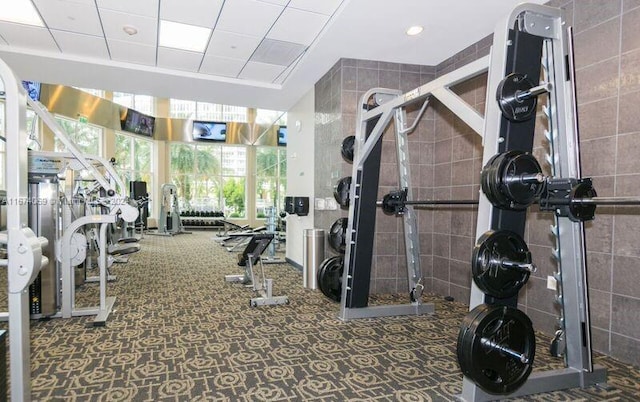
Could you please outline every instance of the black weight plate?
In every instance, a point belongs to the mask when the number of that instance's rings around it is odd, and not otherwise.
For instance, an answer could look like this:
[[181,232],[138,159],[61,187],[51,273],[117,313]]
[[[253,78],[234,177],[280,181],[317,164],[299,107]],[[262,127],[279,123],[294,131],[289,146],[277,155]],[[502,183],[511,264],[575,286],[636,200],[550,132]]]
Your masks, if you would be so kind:
[[466,350],[464,341],[467,334],[475,325],[477,321],[477,316],[485,311],[485,308],[489,306],[485,304],[481,304],[466,314],[460,327],[459,333],[458,335],[456,352],[458,361],[462,372],[465,372],[466,368],[471,366],[473,358],[473,355]]
[[[470,319],[465,318],[458,337],[457,352],[458,360],[462,373],[472,380],[487,393],[505,395],[513,393],[526,381],[532,371],[535,354],[535,336],[531,321],[524,313],[513,307],[483,304],[478,306],[467,315]],[[509,353],[524,356],[524,361],[515,356]]]
[[[575,222],[582,222],[594,219],[596,204],[586,204],[574,203],[569,205],[569,213],[568,215],[569,219]],[[597,192],[593,187],[591,179],[586,178],[574,186],[571,191],[570,199],[590,198],[597,197]]]
[[348,218],[344,217],[343,218],[339,218],[331,225],[328,236],[328,242],[332,249],[341,254],[344,254],[346,250],[346,234],[348,222]]
[[352,176],[347,176],[340,179],[334,189],[334,197],[339,205],[343,208],[348,208],[350,203],[350,191],[352,180]]
[[341,153],[344,159],[349,162],[353,162],[354,156],[355,135],[351,135],[344,138],[341,145]]
[[329,298],[337,302],[341,301],[342,285],[342,277],[344,270],[344,260],[342,256],[335,256],[326,260],[326,264],[322,263],[322,268],[318,273],[318,281],[319,287],[322,293]]
[[331,257],[324,260],[323,261],[318,269],[317,274],[317,281],[318,287],[322,293],[326,295],[329,291],[329,287],[327,282],[325,279],[325,273],[327,265],[329,264],[332,258],[336,258],[335,256]]
[[324,259],[321,263],[316,273],[316,280],[318,284],[319,287],[320,285],[320,279],[324,274],[322,273],[326,265],[331,257],[330,258]]
[[498,176],[500,182],[499,186],[501,194],[504,194],[509,203],[509,208],[516,210],[523,210],[533,203],[540,194],[543,188],[543,184],[539,182],[523,182],[517,179],[523,175],[541,174],[542,170],[537,160],[532,154],[521,151],[516,150],[507,152],[499,168]]
[[498,175],[499,167],[504,159],[505,155],[504,153],[500,153],[493,156],[486,164],[481,173],[481,185],[483,192],[494,206],[498,208],[504,208],[508,207],[509,203],[499,190],[498,184]]
[[382,209],[385,214],[390,215],[399,215],[404,213],[406,209],[405,205],[406,197],[406,189],[404,190],[397,190],[391,191],[383,196],[382,205]]
[[495,231],[491,230],[484,233],[478,240],[472,254],[472,272],[474,283],[485,293],[499,299],[515,296],[519,290],[527,281],[530,275],[528,271],[515,268],[508,268],[502,267],[501,261],[506,260],[531,264],[531,255],[525,242],[518,234],[505,230]]
[[519,93],[527,91],[535,85],[523,74],[515,73],[511,73],[500,82],[497,90],[496,99],[504,117],[511,121],[518,122],[526,121],[535,116],[537,101],[537,95],[524,100],[518,100],[516,97]]

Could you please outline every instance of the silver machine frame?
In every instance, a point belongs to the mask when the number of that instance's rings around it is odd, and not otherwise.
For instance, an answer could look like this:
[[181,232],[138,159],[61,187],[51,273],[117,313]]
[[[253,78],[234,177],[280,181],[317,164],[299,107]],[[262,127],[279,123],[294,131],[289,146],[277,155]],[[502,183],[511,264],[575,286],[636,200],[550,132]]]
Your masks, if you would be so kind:
[[[358,102],[349,214],[341,306],[339,318],[343,320],[372,317],[430,313],[434,311],[433,305],[421,303],[420,296],[421,277],[415,213],[411,205],[406,206],[403,222],[409,291],[418,296],[409,305],[367,306],[373,243],[372,226],[367,226],[368,234],[358,234],[358,227],[371,218],[375,220],[375,194],[370,183],[377,185],[380,163],[380,138],[394,118],[399,180],[400,187],[408,189],[407,199],[412,199],[406,134],[412,131],[426,108],[430,97],[434,97],[483,138],[483,165],[498,152],[499,146],[504,140],[501,135],[502,114],[496,101],[497,87],[506,75],[507,51],[514,44],[509,38],[509,31],[517,27],[528,34],[540,37],[543,44],[541,62],[546,81],[553,84],[545,112],[549,120],[548,137],[552,151],[550,161],[553,176],[563,178],[581,178],[571,36],[565,29],[559,9],[532,4],[521,4],[497,25],[490,54],[404,94],[389,89],[375,88],[365,93]],[[564,369],[533,373],[521,388],[509,395],[492,395],[483,391],[469,378],[463,378],[462,401],[485,401],[606,383],[606,369],[593,365],[592,356],[585,251],[584,226],[563,217],[556,217],[556,225],[552,228],[557,240],[557,248],[554,253],[558,264],[557,279],[562,311],[559,323],[566,339]],[[484,117],[453,92],[451,87],[488,71],[486,106]],[[491,228],[493,207],[481,191],[478,205],[477,238]],[[405,107],[416,102],[424,102],[412,126],[407,127]],[[485,302],[485,294],[472,282],[470,310]],[[363,108],[371,98],[378,106],[368,111]],[[368,170],[373,170],[374,180],[364,177]]]
[[30,378],[31,374],[30,359],[30,312],[28,296],[28,287],[35,279],[41,268],[48,263],[48,259],[42,255],[42,249],[49,243],[44,239],[39,239],[27,225],[28,219],[28,164],[26,122],[27,95],[20,82],[7,64],[0,60],[0,78],[3,82],[6,95],[6,167],[12,167],[7,170],[7,232],[6,239],[8,258],[2,263],[7,266],[8,288],[10,373],[11,383],[11,401],[29,401],[31,397]]
[[[56,154],[60,157],[70,159],[70,169],[85,169],[96,181],[96,188],[102,187],[108,195],[99,201],[110,210],[108,214],[87,216],[73,221],[64,230],[60,245],[61,255],[62,302],[61,315],[65,318],[78,315],[97,315],[94,324],[103,324],[110,312],[115,298],[106,298],[107,264],[106,241],[106,227],[119,217],[128,222],[135,221],[139,211],[127,202],[126,189],[115,171],[103,159],[100,163],[106,168],[110,178],[106,178],[90,161],[93,157],[86,157],[67,136],[51,114],[38,102],[28,97],[19,79],[7,64],[0,58],[0,78],[3,82],[6,96],[6,158],[7,186],[7,234],[0,234],[0,242],[7,244],[8,259],[0,263],[8,267],[8,315],[10,338],[9,350],[10,356],[11,399],[17,401],[31,401],[30,332],[30,314],[28,288],[49,260],[41,254],[48,244],[47,238],[38,238],[28,226],[28,205],[33,201],[28,199],[29,152],[27,147],[26,118],[27,104],[36,113],[68,150],[70,154]],[[100,274],[100,306],[85,311],[73,307],[73,278],[70,259],[71,240],[74,232],[83,224],[100,224],[101,245]]]
[[[486,99],[483,164],[498,152],[499,146],[505,139],[500,137],[501,112],[495,98],[498,85],[505,75],[507,61],[505,48],[512,45],[508,35],[510,29],[517,25],[523,32],[543,38],[542,67],[545,80],[553,84],[545,111],[549,124],[547,135],[552,152],[549,159],[553,177],[566,178],[581,178],[572,46],[570,33],[565,30],[560,9],[531,4],[523,4],[516,7],[507,18],[497,26],[492,47]],[[583,222],[572,222],[568,218],[556,216],[552,232],[556,238],[556,248],[554,255],[557,265],[557,280],[562,312],[559,323],[566,339],[566,347],[564,355],[565,369],[532,373],[524,384],[511,395],[492,395],[483,391],[468,377],[463,378],[463,389],[459,399],[465,401],[485,401],[579,387],[605,384],[607,376],[606,371],[602,366],[594,366],[592,356],[584,226]],[[494,210],[485,195],[480,192],[477,227],[477,238],[490,229]],[[470,310],[485,301],[485,294],[472,282]]]
[[[400,187],[408,189],[408,199],[412,199],[412,188],[409,161],[409,148],[407,135],[415,129],[427,107],[430,97],[436,98],[452,111],[481,136],[483,125],[483,116],[450,89],[457,84],[487,72],[489,60],[487,56],[471,63],[404,94],[396,90],[377,88],[372,89],[363,94],[358,104],[354,151],[349,213],[341,305],[339,318],[343,320],[388,316],[429,314],[434,312],[434,304],[423,303],[421,298],[423,289],[416,215],[413,206],[407,204],[403,217],[404,240],[408,274],[408,292],[413,296],[411,302],[407,304],[368,306],[369,286],[374,232],[369,226],[364,235],[359,236],[358,228],[364,221],[375,224],[377,183],[380,165],[379,156],[382,136],[393,118],[395,131],[398,176]],[[407,126],[406,106],[423,101],[420,111],[411,125]],[[379,106],[367,111],[363,107],[372,97]],[[375,175],[373,181],[365,177],[365,173]],[[370,193],[363,197],[365,191]]]

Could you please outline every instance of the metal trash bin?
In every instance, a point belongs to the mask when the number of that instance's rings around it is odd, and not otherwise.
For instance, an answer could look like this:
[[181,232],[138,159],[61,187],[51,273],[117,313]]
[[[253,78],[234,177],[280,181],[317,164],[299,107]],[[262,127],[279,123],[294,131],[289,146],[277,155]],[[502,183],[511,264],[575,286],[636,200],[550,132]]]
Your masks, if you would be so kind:
[[304,232],[303,255],[303,287],[311,289],[317,289],[317,271],[324,259],[325,241],[325,229],[305,229]]

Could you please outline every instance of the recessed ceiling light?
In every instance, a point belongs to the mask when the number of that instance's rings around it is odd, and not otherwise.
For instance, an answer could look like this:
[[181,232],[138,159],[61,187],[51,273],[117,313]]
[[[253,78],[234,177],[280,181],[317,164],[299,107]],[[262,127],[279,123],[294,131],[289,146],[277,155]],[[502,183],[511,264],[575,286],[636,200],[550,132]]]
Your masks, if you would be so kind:
[[44,27],[44,25],[40,16],[30,0],[12,0],[10,5],[5,5],[4,7],[0,7],[0,20],[23,24]]
[[129,25],[126,25],[122,27],[123,31],[129,35],[134,35],[138,33],[138,29],[133,26]]
[[417,26],[413,26],[409,27],[406,31],[406,34],[410,36],[414,36],[420,34],[423,30],[424,28],[421,26],[419,26],[415,25]]
[[173,22],[172,21],[160,20],[159,46],[199,52],[204,53],[211,33],[211,29],[197,26]]

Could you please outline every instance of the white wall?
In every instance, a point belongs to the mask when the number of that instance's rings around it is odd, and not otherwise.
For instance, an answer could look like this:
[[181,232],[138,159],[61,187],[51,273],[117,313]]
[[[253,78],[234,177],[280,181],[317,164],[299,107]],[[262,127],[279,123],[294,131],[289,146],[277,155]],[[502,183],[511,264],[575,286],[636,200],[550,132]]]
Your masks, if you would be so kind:
[[304,229],[313,228],[314,218],[313,198],[314,194],[314,156],[315,114],[315,92],[313,88],[288,111],[287,121],[288,125],[287,154],[287,196],[308,196],[310,200],[309,212],[308,216],[287,215],[287,237],[286,258],[299,266],[303,266],[303,245]]

